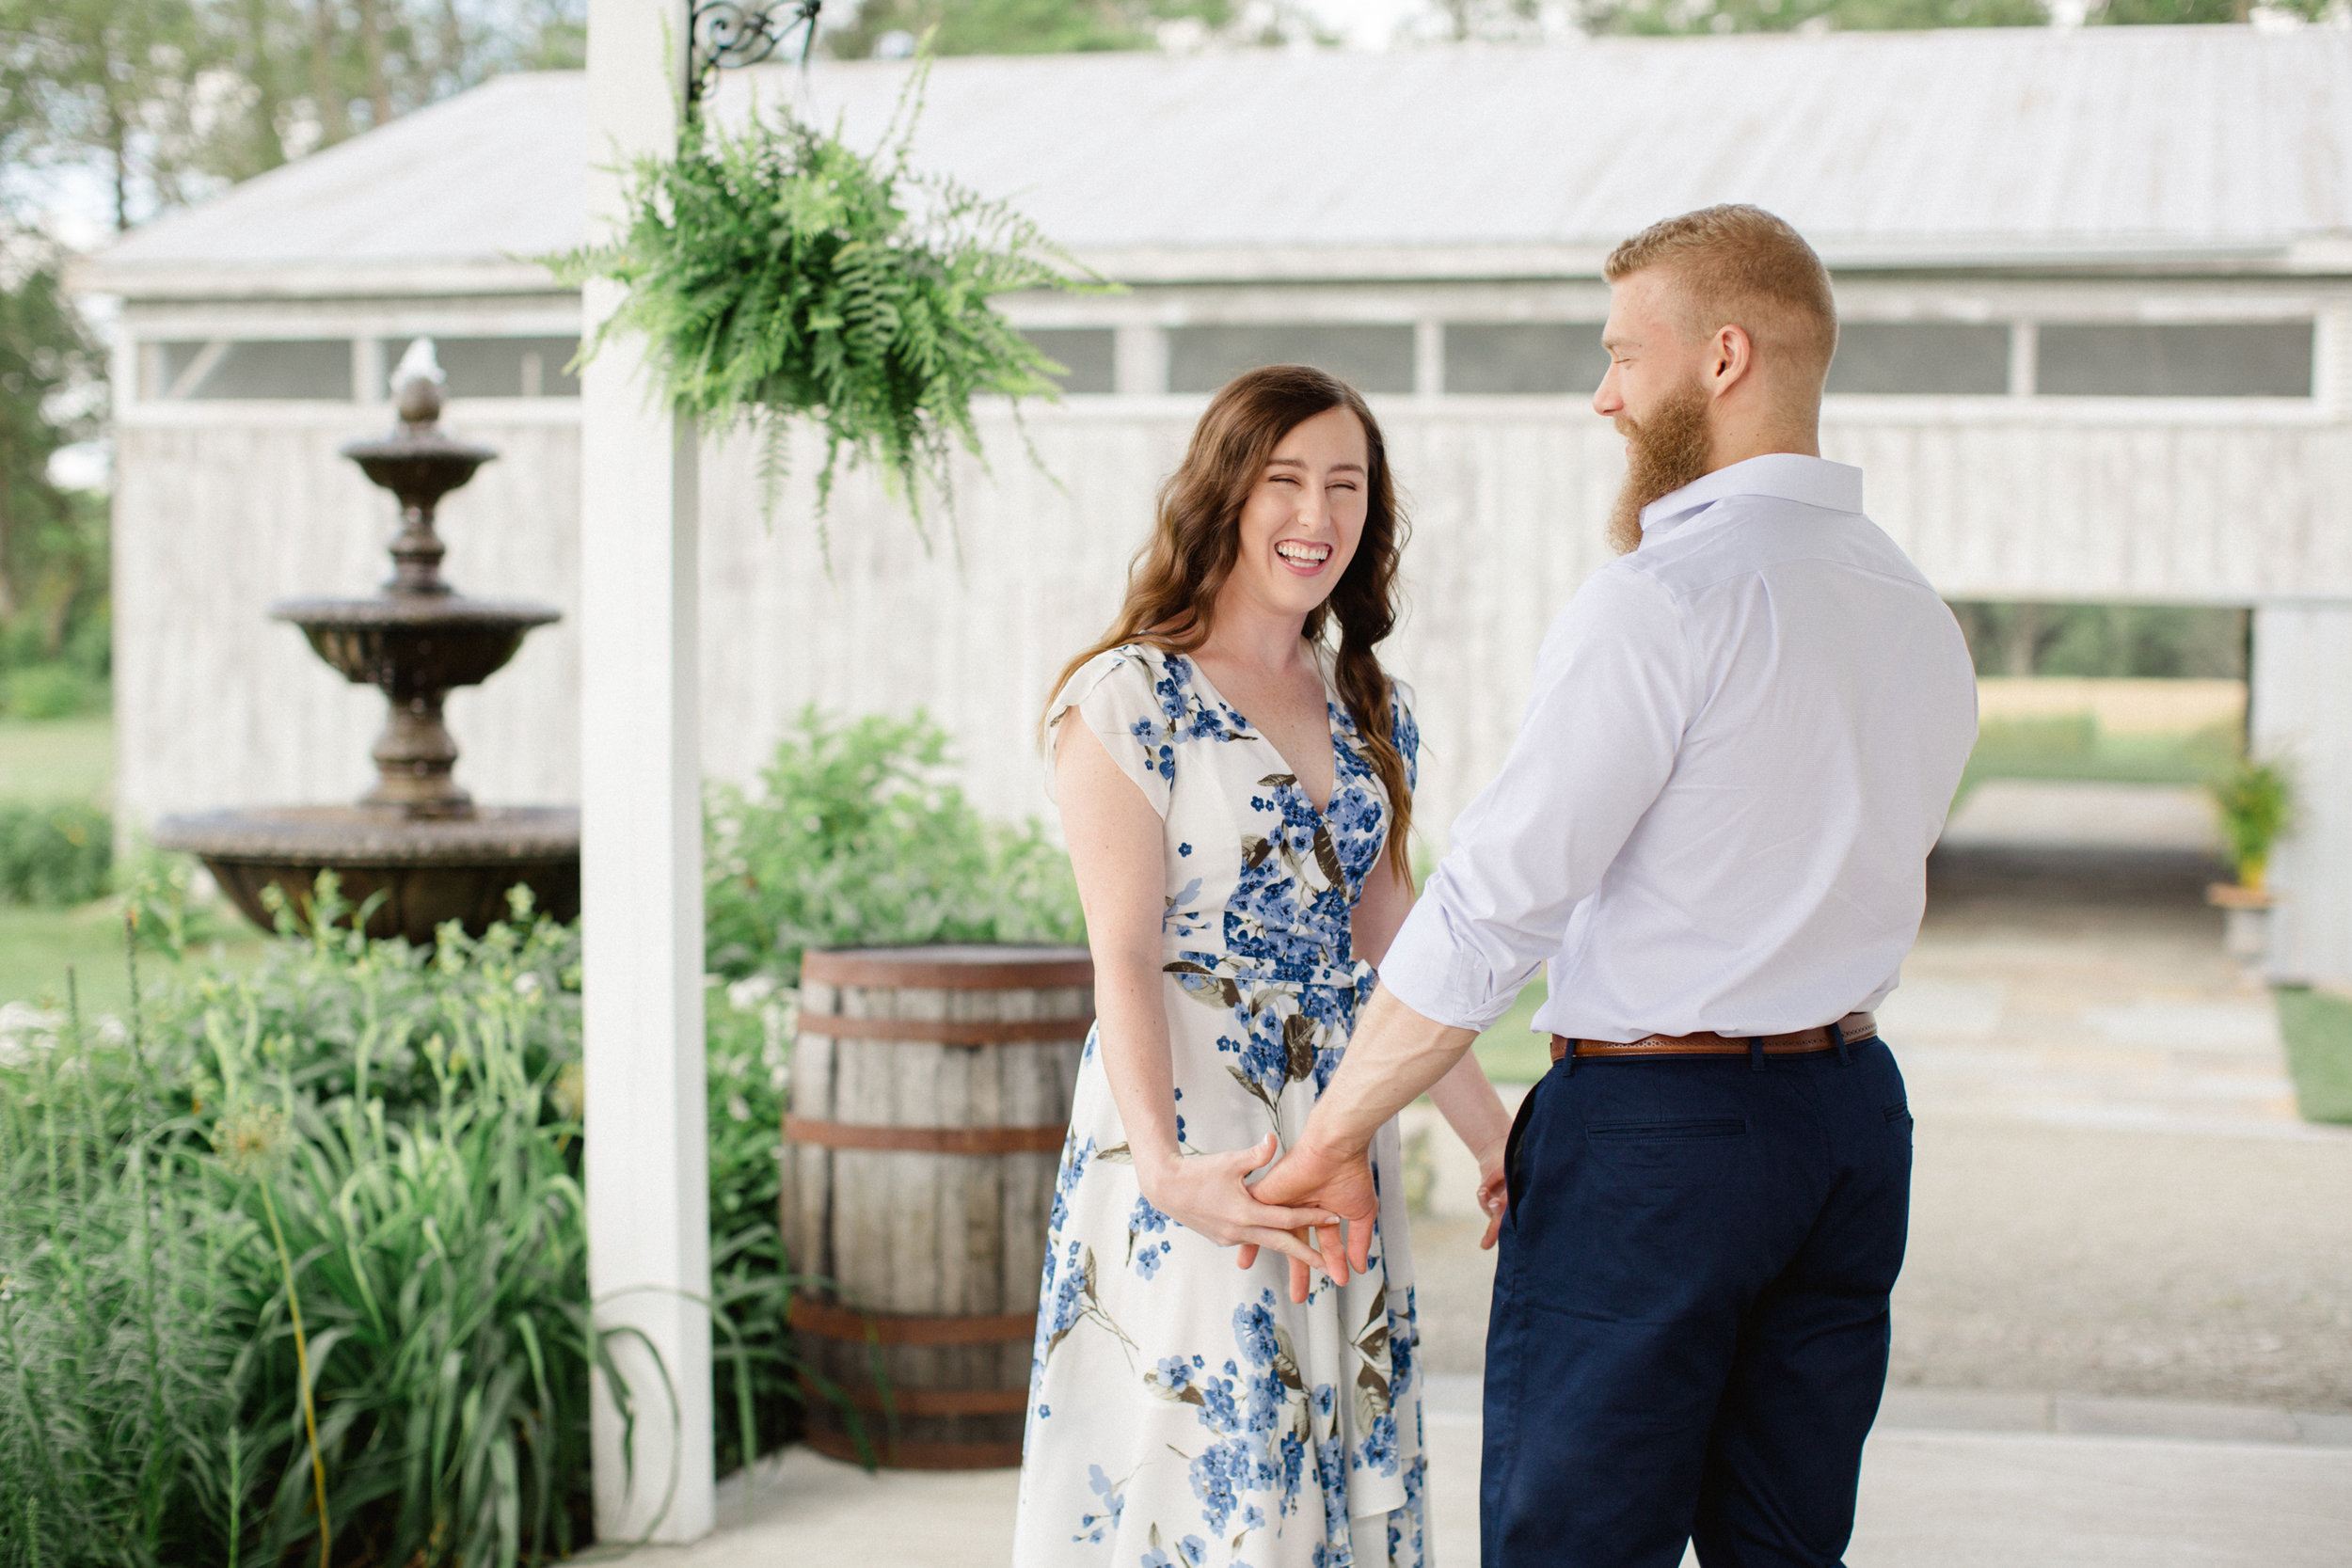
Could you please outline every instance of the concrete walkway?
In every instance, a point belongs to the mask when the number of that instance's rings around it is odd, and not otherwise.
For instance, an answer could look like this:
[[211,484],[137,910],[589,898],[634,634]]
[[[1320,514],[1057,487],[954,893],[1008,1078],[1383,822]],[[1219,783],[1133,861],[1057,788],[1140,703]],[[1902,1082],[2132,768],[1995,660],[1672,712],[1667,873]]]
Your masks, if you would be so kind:
[[[1892,1397],[1867,1451],[1857,1531],[1847,1560],[1857,1568],[2340,1568],[2352,1537],[2352,1418],[2302,1418],[2258,1408],[2069,1399],[2052,1395],[1898,1395]],[[1017,1479],[1013,1472],[870,1475],[798,1449],[764,1468],[747,1504],[739,1478],[722,1488],[723,1532],[691,1547],[590,1555],[644,1568],[999,1568],[1008,1562]],[[1425,1418],[1434,1564],[1461,1568],[1478,1561],[1477,1483],[1480,1429],[1473,1378],[1432,1378]]]

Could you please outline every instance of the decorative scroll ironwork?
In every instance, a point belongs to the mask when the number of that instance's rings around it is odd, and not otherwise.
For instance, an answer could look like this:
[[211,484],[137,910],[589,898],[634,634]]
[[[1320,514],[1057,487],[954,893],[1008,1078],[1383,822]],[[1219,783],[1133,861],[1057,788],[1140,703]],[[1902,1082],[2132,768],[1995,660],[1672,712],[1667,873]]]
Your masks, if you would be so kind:
[[720,71],[758,65],[775,56],[796,31],[802,34],[800,55],[804,65],[813,48],[823,0],[698,0],[690,16],[691,63],[686,95],[691,105],[707,96]]

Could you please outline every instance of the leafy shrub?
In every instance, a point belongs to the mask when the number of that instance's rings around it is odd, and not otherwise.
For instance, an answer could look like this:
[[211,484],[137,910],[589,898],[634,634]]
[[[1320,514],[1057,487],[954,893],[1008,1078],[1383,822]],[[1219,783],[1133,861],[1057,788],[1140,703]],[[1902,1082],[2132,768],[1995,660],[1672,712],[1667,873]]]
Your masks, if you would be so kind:
[[89,803],[14,804],[0,802],[0,903],[71,907],[106,893],[113,856],[113,820],[103,809]]
[[707,806],[707,964],[712,972],[734,980],[763,974],[797,986],[802,954],[809,946],[942,942],[1070,942],[1083,939],[1083,922],[1065,857],[1034,822],[1017,830],[985,820],[952,783],[946,736],[930,719],[870,716],[841,724],[811,709],[780,745],[755,794],[723,785],[712,790]]
[[[321,927],[276,945],[250,976],[198,970],[172,975],[126,1033],[94,1037],[70,1018],[21,1032],[0,1075],[0,1275],[9,1282],[0,1319],[1,1386],[42,1390],[0,1408],[0,1563],[267,1562],[318,1551],[320,1489],[341,1561],[437,1565],[549,1560],[584,1538],[588,1367],[602,1354],[588,1320],[576,1098],[563,1078],[576,1056],[577,933],[541,922],[494,929],[478,943],[452,929],[431,955]],[[318,1417],[315,1439],[299,1418],[307,1359]]]
[[80,669],[70,663],[59,661],[27,665],[8,671],[0,679],[0,705],[10,717],[29,720],[47,720],[70,717],[96,706],[99,689]]

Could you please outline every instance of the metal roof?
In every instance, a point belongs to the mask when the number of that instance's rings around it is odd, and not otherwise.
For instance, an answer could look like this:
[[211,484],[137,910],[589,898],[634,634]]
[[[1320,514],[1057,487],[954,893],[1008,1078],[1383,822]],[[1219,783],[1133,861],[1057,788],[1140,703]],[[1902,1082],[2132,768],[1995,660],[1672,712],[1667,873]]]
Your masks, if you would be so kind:
[[[956,58],[936,63],[918,137],[918,164],[1011,199],[1085,260],[1129,280],[1592,276],[1610,244],[1659,216],[1721,200],[1753,200],[1790,218],[1841,268],[2140,264],[2352,273],[2352,31],[2195,25],[1599,40],[1541,47]],[[156,221],[86,264],[81,285],[142,298],[544,289],[546,274],[516,258],[576,244],[583,235],[584,77],[550,73],[505,77]],[[723,82],[723,113],[801,92],[825,119],[839,113],[853,142],[877,135],[906,77],[903,63],[818,63],[802,89],[788,69],[738,73]]]

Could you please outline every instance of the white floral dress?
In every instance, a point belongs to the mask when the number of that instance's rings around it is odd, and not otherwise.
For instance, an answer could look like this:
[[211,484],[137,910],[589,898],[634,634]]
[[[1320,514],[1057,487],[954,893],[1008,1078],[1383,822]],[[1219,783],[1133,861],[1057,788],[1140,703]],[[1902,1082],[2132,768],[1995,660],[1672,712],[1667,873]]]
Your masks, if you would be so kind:
[[[1425,1532],[1417,1337],[1400,1150],[1393,1122],[1375,1140],[1373,1161],[1382,1200],[1369,1271],[1339,1287],[1319,1274],[1308,1303],[1290,1302],[1286,1259],[1267,1251],[1245,1273],[1232,1251],[1188,1232],[1143,1200],[1095,1037],[1088,1039],[1050,1221],[1016,1529],[1015,1567],[1421,1568]],[[1337,1065],[1374,972],[1351,954],[1350,913],[1385,847],[1391,811],[1352,720],[1325,677],[1336,768],[1331,803],[1319,813],[1275,747],[1222,700],[1188,658],[1132,644],[1101,655],[1076,672],[1052,710],[1057,723],[1081,720],[1143,790],[1165,822],[1164,984],[1182,1148],[1199,1154],[1248,1148],[1274,1130],[1288,1148]],[[1417,760],[1417,730],[1401,687],[1391,713],[1409,777]]]

